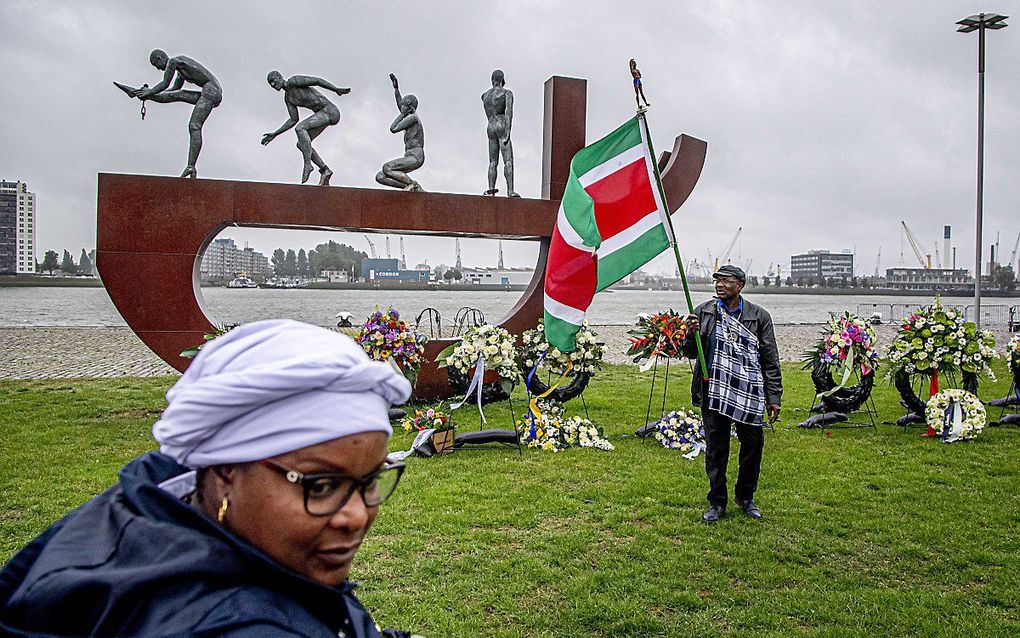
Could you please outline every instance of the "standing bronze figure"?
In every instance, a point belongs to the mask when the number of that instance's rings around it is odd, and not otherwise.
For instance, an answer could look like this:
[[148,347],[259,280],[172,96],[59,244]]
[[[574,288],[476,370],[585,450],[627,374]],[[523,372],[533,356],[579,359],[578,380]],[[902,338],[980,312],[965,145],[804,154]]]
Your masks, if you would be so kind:
[[390,127],[390,132],[395,134],[404,131],[405,153],[403,157],[386,162],[376,177],[376,181],[383,185],[410,191],[422,191],[421,186],[406,174],[421,167],[425,162],[423,128],[416,111],[418,104],[417,98],[411,94],[401,96],[396,75],[389,74],[399,112]]
[[[163,79],[153,87],[135,88],[114,82],[116,86],[132,97],[136,97],[143,101],[148,100],[160,103],[183,102],[193,104],[194,108],[189,123],[190,142],[189,147],[188,164],[181,177],[197,177],[196,163],[202,147],[202,127],[214,108],[222,102],[222,88],[217,79],[203,65],[186,56],[169,57],[164,51],[157,49],[150,53],[150,63],[158,69],[164,71]],[[186,90],[182,88],[186,81],[199,86],[200,90]]]
[[[280,134],[296,126],[297,148],[301,151],[304,162],[301,183],[306,183],[313,169],[313,165],[319,168],[320,175],[319,186],[327,186],[333,173],[313,148],[311,142],[329,126],[339,123],[341,116],[338,107],[313,87],[318,86],[342,96],[350,92],[350,88],[340,88],[321,78],[300,75],[284,80],[282,74],[274,70],[268,74],[267,81],[271,87],[278,91],[283,90],[285,103],[290,117],[280,128],[273,132],[264,134],[260,144],[267,145]],[[314,111],[311,116],[299,122],[298,106]]]
[[641,101],[644,100],[644,107],[650,106],[643,92],[642,80],[642,76],[640,71],[637,67],[635,59],[631,58],[629,62],[631,75],[632,75],[635,97],[638,109],[642,109]]
[[505,87],[504,73],[497,68],[491,75],[492,88],[482,94],[481,99],[487,119],[487,129],[489,162],[488,171],[488,190],[483,194],[493,196],[499,191],[495,188],[499,156],[502,154],[508,197],[520,197],[514,190],[514,177],[513,150],[510,137],[513,117],[513,93]]

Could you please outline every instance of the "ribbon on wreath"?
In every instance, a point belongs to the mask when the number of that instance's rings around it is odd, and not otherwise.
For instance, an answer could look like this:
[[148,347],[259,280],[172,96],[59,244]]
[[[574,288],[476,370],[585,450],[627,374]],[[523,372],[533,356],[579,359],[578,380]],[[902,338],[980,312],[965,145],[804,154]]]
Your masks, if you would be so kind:
[[[939,393],[939,382],[937,368],[933,368],[929,388],[929,399]],[[922,434],[921,437],[926,438],[937,437],[938,434],[930,422],[928,425],[928,431]]]
[[477,406],[483,424],[487,424],[482,407],[482,394],[484,370],[484,354],[480,354],[477,361],[467,390],[464,398],[459,402],[450,406],[451,411],[459,408],[465,404],[474,391],[477,396]]
[[[561,385],[569,372],[572,368],[572,362],[568,360],[567,365],[560,377],[544,392],[539,395],[534,396],[529,403],[529,415],[530,419],[529,432],[530,438],[535,439],[537,434],[536,429],[536,419],[541,420],[541,413],[538,407],[538,401],[548,396]],[[532,380],[542,362],[548,353],[547,349],[539,358],[536,363],[527,376],[525,386],[530,389]]]
[[666,336],[660,334],[655,346],[653,348],[647,361],[639,367],[641,372],[647,372],[654,364],[660,355],[660,349]]
[[692,460],[698,456],[701,453],[706,450],[705,444],[697,441],[693,442],[694,449],[690,452],[683,455],[683,458],[690,460]]

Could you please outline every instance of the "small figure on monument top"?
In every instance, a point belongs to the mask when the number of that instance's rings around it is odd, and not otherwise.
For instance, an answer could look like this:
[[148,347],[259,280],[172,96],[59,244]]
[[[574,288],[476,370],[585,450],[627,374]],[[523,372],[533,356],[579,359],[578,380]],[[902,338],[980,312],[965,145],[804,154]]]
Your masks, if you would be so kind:
[[[135,88],[115,82],[113,83],[131,97],[136,97],[143,101],[142,115],[144,119],[144,101],[149,100],[160,103],[183,102],[193,104],[194,108],[189,123],[190,143],[189,147],[188,164],[181,177],[197,177],[196,164],[202,145],[202,127],[214,108],[222,102],[222,89],[217,79],[203,65],[186,56],[169,57],[164,51],[157,49],[150,53],[150,63],[158,69],[164,71],[164,77],[159,83],[152,87]],[[186,81],[200,87],[199,91],[181,89]]]
[[497,167],[500,154],[502,154],[508,197],[520,197],[514,190],[514,165],[512,144],[510,139],[513,115],[513,93],[505,87],[504,72],[498,69],[493,72],[491,77],[492,87],[481,96],[484,110],[488,120],[487,129],[489,161],[488,172],[488,190],[483,194],[493,196],[499,191],[496,187]]
[[644,107],[650,106],[643,92],[642,79],[641,71],[637,67],[636,61],[632,58],[629,62],[630,70],[632,76],[636,102],[639,110],[642,108],[641,101],[644,100]]
[[[314,166],[319,168],[320,175],[319,186],[327,186],[333,173],[313,148],[311,142],[329,126],[337,124],[341,117],[338,107],[313,87],[319,87],[334,92],[339,96],[349,93],[351,88],[340,88],[319,77],[297,75],[285,80],[280,72],[273,70],[267,76],[267,81],[271,87],[278,91],[283,90],[285,103],[290,117],[280,128],[273,132],[264,134],[260,144],[267,145],[276,137],[296,125],[297,147],[301,152],[304,160],[301,183],[306,183]],[[314,111],[309,117],[299,122],[298,106]]]
[[406,174],[421,167],[425,160],[423,127],[417,114],[418,100],[413,94],[401,96],[396,75],[389,74],[391,81],[399,114],[390,126],[390,133],[404,132],[405,153],[403,157],[386,162],[376,177],[376,181],[383,185],[410,191],[422,191],[421,186]]

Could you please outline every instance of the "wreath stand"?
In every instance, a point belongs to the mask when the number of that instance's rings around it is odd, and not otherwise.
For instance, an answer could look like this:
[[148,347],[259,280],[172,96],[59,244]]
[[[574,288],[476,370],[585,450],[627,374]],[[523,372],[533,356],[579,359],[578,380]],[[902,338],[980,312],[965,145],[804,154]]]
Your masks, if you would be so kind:
[[1013,379],[1011,383],[1009,391],[1005,397],[987,402],[990,407],[1000,407],[1000,413],[998,421],[989,424],[990,426],[1007,425],[1016,425],[1020,426],[1020,384],[1017,379],[1020,379],[1020,367],[1012,373]]
[[[869,427],[876,430],[878,412],[872,396],[875,374],[874,369],[868,374],[862,375],[859,368],[855,369],[850,379],[856,383],[848,387],[842,387],[827,395],[821,396],[837,387],[832,378],[830,366],[822,362],[817,362],[812,369],[812,379],[816,393],[808,410],[808,414],[815,414],[797,425],[799,427],[836,429]],[[867,420],[851,420],[851,414],[865,415]],[[818,404],[813,404],[814,400],[818,400]]]
[[[481,446],[493,443],[509,447],[516,447],[520,457],[523,458],[523,450],[520,441],[520,432],[517,426],[511,387],[511,392],[507,392],[500,383],[488,383],[482,382],[482,405],[507,402],[511,418],[512,429],[495,428],[485,429],[485,424],[481,413],[479,413],[479,429],[475,432],[467,432],[456,435],[452,444],[455,450],[468,449],[476,449]],[[470,383],[467,375],[451,368],[447,368],[448,379],[456,394],[466,393]],[[478,404],[469,398],[467,402],[461,407]]]
[[[908,413],[897,420],[895,424],[903,427],[905,432],[912,426],[919,424],[923,427],[928,427],[927,420],[925,416],[926,402],[919,399],[926,381],[931,378],[924,375],[911,375],[901,369],[894,376],[894,384],[901,397],[901,404],[907,409]],[[977,395],[979,380],[977,373],[963,371],[962,376],[962,389]],[[946,387],[959,387],[956,375],[950,371],[942,375]],[[935,393],[931,393],[929,384],[929,398]]]
[[[587,386],[594,374],[590,373],[578,373],[568,378],[571,380],[565,385],[561,385],[552,390],[545,398],[563,405],[574,398],[580,398],[582,403],[586,419],[590,420],[590,417],[584,394]],[[546,381],[542,381],[536,373],[528,383],[528,373],[522,370],[525,388],[528,395],[529,404],[532,399],[546,393],[551,388],[553,373],[547,370]]]

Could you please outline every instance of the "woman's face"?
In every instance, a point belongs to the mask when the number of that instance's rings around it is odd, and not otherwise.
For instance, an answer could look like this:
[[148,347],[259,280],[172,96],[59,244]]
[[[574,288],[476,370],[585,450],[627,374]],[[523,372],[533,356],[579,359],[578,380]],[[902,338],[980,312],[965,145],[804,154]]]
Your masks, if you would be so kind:
[[[262,464],[252,463],[237,468],[231,475],[230,482],[223,487],[231,502],[223,522],[232,532],[248,541],[281,564],[324,585],[335,586],[345,582],[355,554],[378,513],[378,507],[367,508],[359,492],[355,492],[343,507],[332,516],[310,516],[305,509],[302,487]],[[274,461],[303,474],[339,473],[358,478],[379,469],[387,454],[387,436],[381,432],[368,432],[333,440],[274,457]]]

